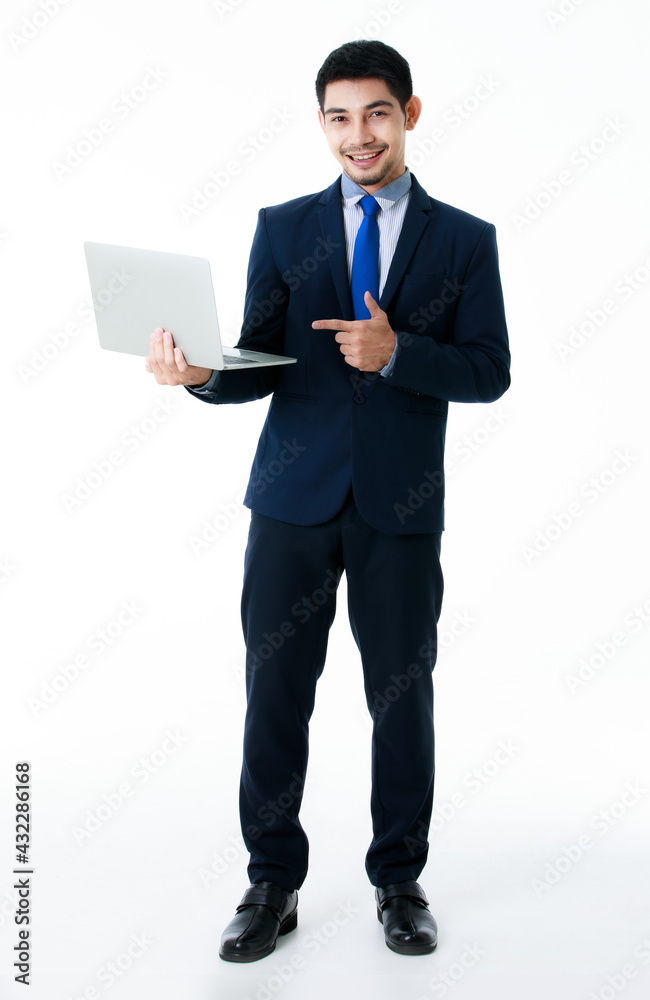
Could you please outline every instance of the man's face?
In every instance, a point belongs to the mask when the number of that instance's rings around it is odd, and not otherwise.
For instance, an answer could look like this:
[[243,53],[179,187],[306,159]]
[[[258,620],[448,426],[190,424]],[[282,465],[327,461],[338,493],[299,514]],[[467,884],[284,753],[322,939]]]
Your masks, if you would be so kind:
[[397,99],[390,92],[382,79],[371,78],[365,79],[336,81],[327,85],[324,98],[324,110],[319,112],[319,119],[331,150],[348,176],[371,194],[401,175],[405,169],[405,134],[415,126],[421,111],[421,102],[416,96],[411,97],[404,112]]

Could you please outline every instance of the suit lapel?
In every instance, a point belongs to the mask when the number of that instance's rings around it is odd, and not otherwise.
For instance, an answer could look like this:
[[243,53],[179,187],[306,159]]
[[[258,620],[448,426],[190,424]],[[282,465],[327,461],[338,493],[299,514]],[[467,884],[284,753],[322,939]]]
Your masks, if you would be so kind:
[[432,209],[431,200],[413,175],[412,179],[411,196],[386,282],[379,301],[380,306],[385,312],[401,281],[424,230],[429,222]]
[[341,201],[340,177],[333,184],[323,192],[318,210],[323,239],[327,242],[331,240],[336,245],[336,249],[328,257],[329,264],[337,294],[339,310],[335,317],[343,319],[353,319],[353,310],[348,271],[346,242]]

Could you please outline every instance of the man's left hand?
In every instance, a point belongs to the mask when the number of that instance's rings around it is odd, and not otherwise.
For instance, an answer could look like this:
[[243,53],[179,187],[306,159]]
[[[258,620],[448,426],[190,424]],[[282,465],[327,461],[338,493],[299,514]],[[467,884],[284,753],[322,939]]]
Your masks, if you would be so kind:
[[361,371],[370,372],[380,371],[390,360],[396,344],[396,336],[388,322],[386,313],[379,307],[370,292],[365,292],[364,301],[370,313],[369,319],[365,320],[344,321],[339,319],[317,320],[312,323],[312,329],[325,329],[339,331],[334,338],[339,345],[346,362]]

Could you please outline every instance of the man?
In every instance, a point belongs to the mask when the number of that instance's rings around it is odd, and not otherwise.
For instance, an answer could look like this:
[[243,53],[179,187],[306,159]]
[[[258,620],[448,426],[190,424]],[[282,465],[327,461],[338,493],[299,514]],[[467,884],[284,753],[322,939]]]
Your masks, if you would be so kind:
[[429,197],[405,165],[405,139],[420,117],[421,101],[413,95],[409,64],[392,48],[375,40],[346,43],[327,57],[316,80],[320,124],[343,173],[326,191],[260,211],[250,257],[243,329],[238,346],[297,357],[297,364],[223,373],[187,365],[169,332],[154,331],[147,366],[160,384],[179,385],[209,403],[234,403],[273,395],[257,450],[244,503],[252,510],[244,570],[242,618],[246,647],[246,715],[239,803],[251,883],[223,935],[219,954],[227,961],[251,962],[273,952],[277,937],[297,926],[297,893],[307,874],[308,840],[299,820],[308,756],[308,727],[335,609],[337,583],[346,570],[350,624],[361,655],[367,704],[373,720],[371,810],[374,835],[365,860],[387,946],[400,954],[429,954],[437,944],[437,926],[418,878],[426,863],[434,781],[433,672],[443,587],[440,559],[444,488],[443,454],[448,401],[492,402],[510,386],[509,353],[494,226]]

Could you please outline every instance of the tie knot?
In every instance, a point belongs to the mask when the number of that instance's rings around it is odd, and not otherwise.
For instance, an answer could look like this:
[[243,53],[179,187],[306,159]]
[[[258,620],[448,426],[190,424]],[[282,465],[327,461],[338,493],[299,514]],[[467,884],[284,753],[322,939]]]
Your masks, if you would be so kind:
[[371,215],[373,216],[376,214],[380,207],[378,203],[372,195],[367,194],[361,199],[359,203],[361,206],[365,216]]

